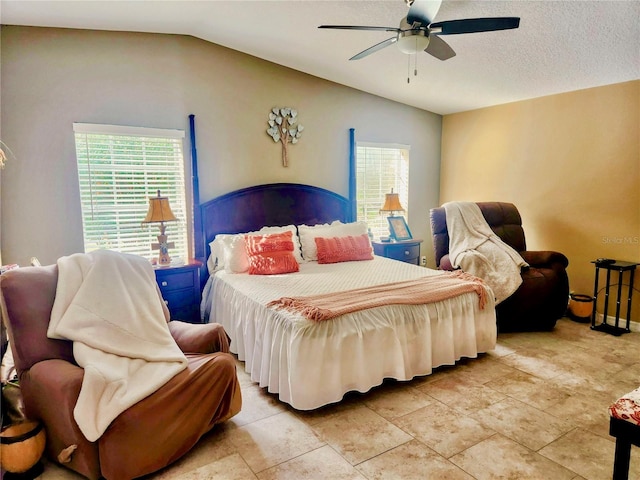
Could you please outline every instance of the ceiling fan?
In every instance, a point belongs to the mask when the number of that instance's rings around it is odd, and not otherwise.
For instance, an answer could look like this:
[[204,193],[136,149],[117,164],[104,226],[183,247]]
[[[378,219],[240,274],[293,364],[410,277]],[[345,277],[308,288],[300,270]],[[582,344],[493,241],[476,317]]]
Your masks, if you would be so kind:
[[399,27],[359,26],[336,25],[321,25],[317,28],[327,29],[368,30],[394,32],[394,36],[370,47],[350,58],[349,60],[359,60],[396,42],[402,53],[413,54],[423,50],[427,53],[443,61],[453,57],[456,53],[440,36],[447,35],[484,32],[519,28],[520,17],[502,17],[465,19],[433,22],[443,0],[404,0],[410,6],[407,16],[400,21]]

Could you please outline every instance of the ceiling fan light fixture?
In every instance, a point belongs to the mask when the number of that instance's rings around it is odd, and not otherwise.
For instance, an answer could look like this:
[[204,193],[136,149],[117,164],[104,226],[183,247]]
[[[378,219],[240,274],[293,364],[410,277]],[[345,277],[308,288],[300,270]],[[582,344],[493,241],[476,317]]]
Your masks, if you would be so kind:
[[412,30],[408,31],[404,31],[399,33],[397,41],[397,45],[400,51],[406,54],[414,54],[422,51],[428,46],[430,38],[425,30]]

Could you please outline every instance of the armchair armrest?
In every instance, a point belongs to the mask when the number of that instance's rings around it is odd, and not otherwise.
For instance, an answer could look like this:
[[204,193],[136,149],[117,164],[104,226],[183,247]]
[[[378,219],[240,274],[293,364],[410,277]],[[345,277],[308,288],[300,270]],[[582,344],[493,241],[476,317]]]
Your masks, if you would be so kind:
[[64,360],[58,359],[51,359],[38,362],[29,369],[22,372],[20,376],[20,385],[27,415],[30,419],[42,421],[47,431],[47,454],[54,461],[63,451],[74,444],[77,448],[66,461],[66,466],[80,473],[89,478],[100,478],[97,443],[89,442],[81,432],[75,420],[73,412],[79,395],[85,371],[80,367]]
[[445,254],[440,260],[438,267],[439,269],[444,270],[451,271],[455,270],[455,269],[451,263],[451,260],[449,254]]
[[168,324],[170,332],[181,350],[185,353],[200,353],[205,354],[217,352],[229,352],[230,339],[226,333],[222,325],[216,323],[202,324],[195,324],[179,321],[170,321]]
[[568,258],[564,254],[553,251],[524,251],[519,253],[528,264],[533,267],[549,266],[555,263],[559,263],[565,268],[568,266],[569,262]]

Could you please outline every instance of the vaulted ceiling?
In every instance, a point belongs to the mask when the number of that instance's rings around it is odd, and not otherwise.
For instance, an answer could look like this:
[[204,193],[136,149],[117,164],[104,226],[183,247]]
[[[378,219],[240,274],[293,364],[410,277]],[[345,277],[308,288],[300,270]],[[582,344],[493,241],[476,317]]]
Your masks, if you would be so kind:
[[394,34],[382,31],[325,30],[316,28],[322,24],[365,25],[397,27],[409,9],[403,0],[368,1],[293,0],[267,1],[236,0],[190,1],[153,0],[141,1],[115,0],[63,1],[0,0],[0,19],[2,24],[163,33],[190,35],[341,84],[440,114],[446,114],[558,93],[633,80],[640,78],[640,1],[520,0],[503,1],[483,0],[443,0],[435,21],[480,17],[513,16],[521,18],[519,29],[490,32],[442,36],[458,55],[442,62],[424,52],[408,56],[392,45],[355,62],[347,59]]

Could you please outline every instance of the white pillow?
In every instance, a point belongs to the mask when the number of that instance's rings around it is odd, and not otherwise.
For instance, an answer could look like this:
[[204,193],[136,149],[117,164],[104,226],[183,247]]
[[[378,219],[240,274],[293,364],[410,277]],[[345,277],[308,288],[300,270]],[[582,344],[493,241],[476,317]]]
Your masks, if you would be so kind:
[[246,251],[246,243],[243,235],[234,235],[230,241],[224,243],[224,267],[226,272],[231,273],[243,273],[249,270],[249,260]]
[[295,225],[280,227],[264,227],[258,231],[235,234],[218,234],[210,244],[211,254],[207,262],[208,269],[211,275],[219,270],[223,269],[228,273],[242,273],[248,270],[249,266],[249,262],[245,246],[244,235],[260,235],[268,233],[280,233],[291,231],[294,244],[294,256],[299,263],[303,262],[300,243]]
[[217,271],[225,268],[225,256],[227,245],[231,245],[230,244],[236,235],[230,234],[218,234],[209,245],[210,247],[211,253],[207,261],[207,265],[210,275]]
[[330,224],[321,224],[313,226],[299,225],[298,230],[303,256],[306,261],[317,261],[317,247],[315,241],[315,237],[327,238],[351,236],[357,236],[368,233],[367,224],[363,221],[348,223],[345,224],[337,220]]

